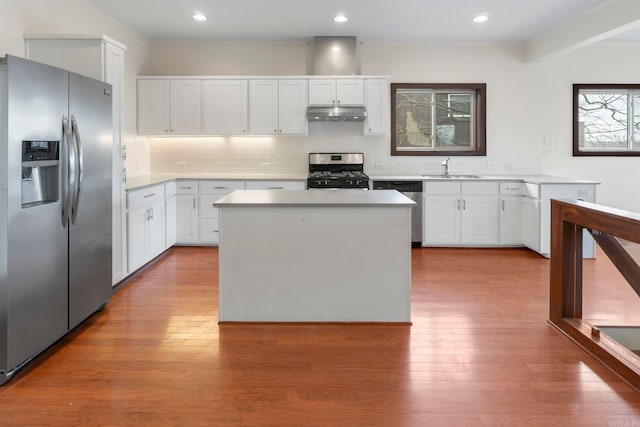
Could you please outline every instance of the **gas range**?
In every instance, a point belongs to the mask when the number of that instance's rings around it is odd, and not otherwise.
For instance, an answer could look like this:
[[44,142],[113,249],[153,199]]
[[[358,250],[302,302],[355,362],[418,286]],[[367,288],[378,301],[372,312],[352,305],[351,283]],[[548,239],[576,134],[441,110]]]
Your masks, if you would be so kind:
[[309,153],[309,174],[307,180],[307,189],[369,189],[369,178],[363,171],[364,157],[363,153]]

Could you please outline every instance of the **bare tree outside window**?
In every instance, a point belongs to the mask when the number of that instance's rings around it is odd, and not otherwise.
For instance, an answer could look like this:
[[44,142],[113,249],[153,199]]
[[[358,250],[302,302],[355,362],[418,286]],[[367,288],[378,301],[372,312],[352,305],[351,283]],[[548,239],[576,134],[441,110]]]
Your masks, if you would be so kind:
[[640,85],[581,85],[575,84],[574,89],[574,156],[600,155],[605,156],[635,156],[640,155]]

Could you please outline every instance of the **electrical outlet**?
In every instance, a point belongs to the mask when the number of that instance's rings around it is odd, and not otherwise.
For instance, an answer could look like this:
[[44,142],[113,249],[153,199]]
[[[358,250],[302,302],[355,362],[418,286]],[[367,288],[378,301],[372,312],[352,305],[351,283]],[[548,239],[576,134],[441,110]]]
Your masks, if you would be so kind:
[[378,170],[385,169],[385,164],[383,163],[375,163],[374,166],[374,168]]
[[178,168],[187,168],[188,162],[184,161],[178,161],[177,164]]
[[504,169],[507,170],[512,170],[513,168],[513,164],[508,162],[505,162],[504,165]]
[[488,160],[487,165],[487,169],[492,170],[498,169],[497,168],[497,162],[494,160]]

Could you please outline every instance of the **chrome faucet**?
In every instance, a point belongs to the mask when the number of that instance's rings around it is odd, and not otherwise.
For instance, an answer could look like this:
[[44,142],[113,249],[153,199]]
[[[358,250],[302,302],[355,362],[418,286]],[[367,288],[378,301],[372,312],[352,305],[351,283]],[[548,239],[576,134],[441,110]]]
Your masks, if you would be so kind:
[[441,165],[444,166],[445,170],[444,171],[444,175],[447,176],[449,175],[449,165],[450,157],[446,157],[448,158],[442,162]]

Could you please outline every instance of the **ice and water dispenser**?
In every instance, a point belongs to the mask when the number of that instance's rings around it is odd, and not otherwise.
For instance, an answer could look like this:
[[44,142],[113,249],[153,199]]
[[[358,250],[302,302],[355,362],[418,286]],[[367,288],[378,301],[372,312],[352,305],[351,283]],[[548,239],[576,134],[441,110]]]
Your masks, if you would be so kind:
[[22,208],[26,208],[48,203],[57,202],[59,198],[59,141],[22,141]]

